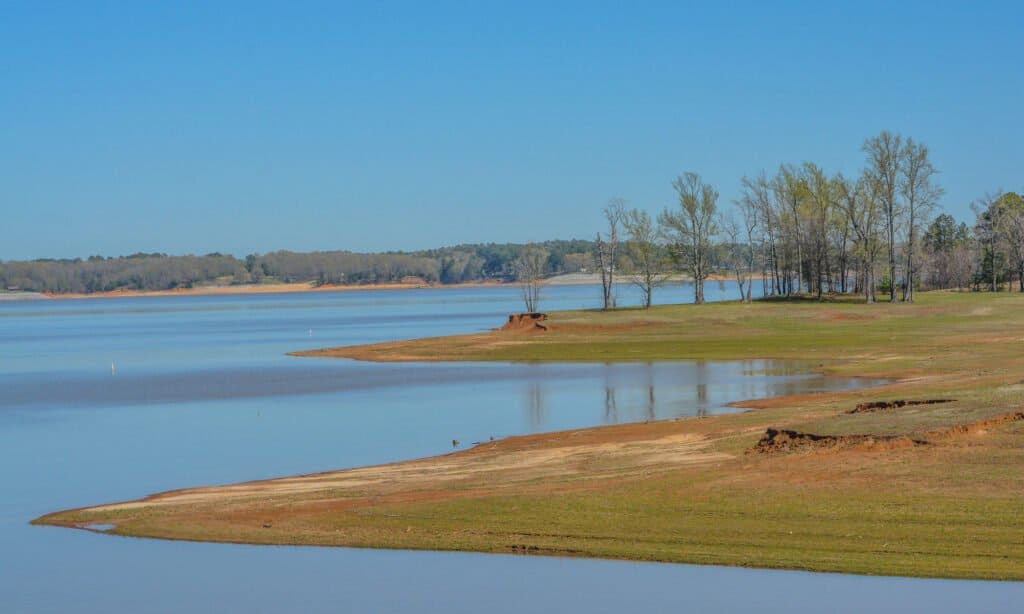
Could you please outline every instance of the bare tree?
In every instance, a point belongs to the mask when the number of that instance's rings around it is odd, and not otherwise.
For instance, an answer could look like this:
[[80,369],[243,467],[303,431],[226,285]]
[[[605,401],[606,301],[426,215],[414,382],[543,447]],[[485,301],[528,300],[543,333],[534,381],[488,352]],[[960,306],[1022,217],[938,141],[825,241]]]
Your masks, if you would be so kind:
[[836,180],[830,179],[821,168],[812,163],[805,163],[803,169],[808,196],[810,225],[811,229],[809,245],[811,249],[811,262],[816,296],[821,301],[825,286],[832,288],[830,259],[829,230],[834,218],[834,211],[837,207],[839,188]]
[[1024,198],[1014,192],[1007,192],[1000,197],[995,206],[1000,209],[1003,226],[1003,234],[1002,239],[1009,262],[1018,278],[1020,292],[1024,292]]
[[838,175],[833,178],[833,183],[836,200],[836,204],[833,212],[830,232],[836,253],[836,276],[838,280],[838,291],[845,294],[848,290],[849,273],[851,256],[850,251],[850,245],[852,234],[850,219],[842,205],[844,191],[843,178]]
[[696,304],[705,303],[704,282],[709,272],[708,258],[712,239],[717,233],[716,218],[718,193],[710,184],[705,184],[697,173],[688,172],[678,177],[672,184],[678,196],[679,208],[676,212],[667,209],[659,215],[659,222],[664,232],[671,242],[671,252],[676,261],[682,264],[693,278]]
[[873,184],[871,189],[877,196],[881,208],[885,226],[888,252],[888,271],[890,290],[890,302],[896,302],[896,228],[901,211],[898,197],[900,186],[900,173],[904,151],[902,136],[883,130],[879,135],[867,140],[862,147],[868,158],[866,175]]
[[[782,286],[779,243],[780,225],[772,200],[772,185],[763,172],[755,178],[742,177],[742,192],[739,203],[744,212],[744,219],[750,223],[752,229],[759,229],[765,255],[765,276],[771,280],[771,293],[779,294],[783,292]],[[765,295],[770,293],[766,287]]]
[[725,239],[723,256],[726,267],[733,272],[734,278],[737,284],[741,300],[748,302],[748,296],[749,284],[751,276],[746,257],[747,247],[741,225],[737,220],[735,212],[731,211],[720,216],[718,224]]
[[876,293],[877,283],[875,277],[875,270],[878,258],[883,242],[880,238],[881,205],[873,188],[878,184],[865,176],[855,183],[838,176],[837,185],[841,191],[840,205],[848,217],[854,238],[853,257],[857,260],[860,270],[858,277],[858,285],[863,292],[867,303],[873,303],[877,300]]
[[598,231],[595,240],[595,260],[600,271],[603,294],[603,308],[607,310],[615,307],[614,282],[614,276],[616,271],[619,240],[619,229],[626,211],[626,202],[620,198],[612,198],[603,211],[607,224],[607,232],[604,236]]
[[[795,291],[798,295],[802,290],[804,260],[803,255],[802,217],[801,213],[802,191],[800,181],[796,171],[791,165],[785,164],[780,167],[775,179],[775,190],[780,212],[780,220],[783,220],[783,232],[787,236],[789,247],[795,251],[795,257],[788,258],[791,263],[789,269],[796,272],[796,284]],[[791,280],[786,291],[787,295],[794,293]]]
[[547,268],[549,254],[544,249],[532,244],[526,247],[516,260],[514,266],[517,280],[521,289],[526,311],[532,313],[538,310],[542,288],[544,283],[544,278]]
[[998,278],[1001,247],[1004,239],[1005,226],[1004,209],[998,205],[1004,195],[1000,192],[995,194],[988,194],[971,205],[977,217],[975,232],[979,247],[982,251],[980,260],[984,260],[982,268],[989,267],[990,281],[990,290],[995,293],[999,288]]
[[757,230],[759,225],[759,205],[756,191],[752,193],[745,184],[744,190],[736,204],[740,215],[738,219],[734,212],[722,216],[719,224],[728,241],[726,257],[730,267],[733,271],[738,285],[740,295],[742,302],[750,302],[752,297],[752,280],[759,250]]
[[924,145],[916,142],[911,138],[907,138],[900,161],[902,174],[900,189],[903,199],[907,217],[906,266],[903,300],[912,303],[917,270],[914,258],[919,245],[918,236],[919,228],[931,215],[943,193],[942,188],[933,182],[936,171],[929,158],[929,149]]
[[662,284],[666,280],[665,261],[662,249],[658,244],[659,232],[648,213],[634,208],[628,211],[622,221],[627,234],[627,249],[633,263],[632,283],[641,290],[644,309],[650,308],[654,289]]
[[806,204],[808,193],[806,182],[797,168],[783,163],[772,182],[772,189],[776,203],[777,215],[784,240],[784,254],[785,270],[783,291],[787,296],[794,293],[792,280],[794,272],[796,281],[795,293],[801,292],[801,284],[805,281],[804,272],[804,224]]
[[972,278],[974,277],[976,260],[976,245],[972,237],[956,245],[952,251],[949,270],[950,280],[958,291],[970,287]]

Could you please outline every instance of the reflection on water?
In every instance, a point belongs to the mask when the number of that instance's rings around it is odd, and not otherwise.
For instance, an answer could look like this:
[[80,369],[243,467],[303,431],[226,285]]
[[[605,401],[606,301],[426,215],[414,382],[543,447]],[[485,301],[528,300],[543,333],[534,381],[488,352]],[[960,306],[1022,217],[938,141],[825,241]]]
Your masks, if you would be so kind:
[[535,381],[526,386],[526,395],[527,421],[531,431],[535,432],[540,431],[544,422],[544,408],[543,389],[539,382]]
[[[243,368],[231,367],[195,369],[134,369],[120,363],[115,376],[109,370],[72,373],[56,372],[0,374],[0,387],[5,392],[0,415],[16,413],[24,419],[38,418],[38,411],[50,409],[91,409],[205,403],[245,403],[251,406],[290,402],[294,407],[332,405],[343,419],[358,412],[369,428],[397,410],[395,406],[413,389],[419,397],[421,411],[430,411],[435,428],[466,441],[477,435],[460,432],[481,419],[494,426],[490,436],[607,424],[707,415],[727,410],[726,405],[739,400],[849,388],[873,382],[816,375],[787,362],[766,360],[591,364],[466,363],[374,364],[343,360],[299,358],[280,356]],[[400,439],[388,440],[394,459],[421,452]],[[486,398],[489,411],[475,418],[452,410],[463,406],[468,412],[478,406]],[[524,420],[512,413],[496,416],[495,411],[516,406],[518,398],[527,410]]]
[[[725,411],[735,411],[728,405],[742,400],[845,389],[877,382],[844,378],[830,378],[816,375],[791,363],[768,360],[747,360],[743,361],[695,361],[563,365],[505,365],[501,376],[522,380],[518,385],[525,409],[523,427],[529,432],[581,426],[659,420],[684,417],[704,417]],[[480,377],[481,373],[470,367],[462,371],[463,376]],[[575,416],[573,424],[566,423],[565,416]]]

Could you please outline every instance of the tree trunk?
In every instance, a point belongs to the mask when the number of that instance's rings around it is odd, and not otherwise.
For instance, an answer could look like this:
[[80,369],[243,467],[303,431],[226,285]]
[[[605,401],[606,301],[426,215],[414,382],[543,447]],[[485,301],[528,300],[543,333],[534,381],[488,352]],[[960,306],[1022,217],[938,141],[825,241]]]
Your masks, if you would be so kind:
[[991,258],[992,278],[991,291],[994,293],[998,291],[997,276],[995,247],[993,243],[990,249]]
[[[914,302],[914,270],[912,248],[908,248],[909,249],[906,265],[905,285],[903,295],[903,302]],[[911,239],[910,244],[912,245],[913,241]]]
[[894,213],[890,211],[888,218],[888,245],[889,267],[890,302],[893,303],[897,302],[896,285],[895,275],[896,271],[895,244],[895,237],[893,217]]
[[797,252],[797,262],[798,266],[797,275],[796,294],[800,294],[803,281],[803,271],[802,248],[798,230],[796,234]]
[[914,262],[913,260],[916,236],[915,238],[914,226],[915,222],[913,208],[911,207],[908,236],[907,254],[906,265],[907,269],[903,297],[903,302],[913,302],[914,298]]
[[865,294],[866,303],[869,304],[873,303],[872,297],[871,280],[871,276],[870,271],[867,265],[865,265],[862,276],[863,276],[863,290]]

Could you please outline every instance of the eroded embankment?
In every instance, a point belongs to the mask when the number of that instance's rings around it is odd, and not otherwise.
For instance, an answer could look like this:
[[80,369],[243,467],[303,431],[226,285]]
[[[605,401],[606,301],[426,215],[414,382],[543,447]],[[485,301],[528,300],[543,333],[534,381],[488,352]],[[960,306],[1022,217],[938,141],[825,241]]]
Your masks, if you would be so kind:
[[510,314],[507,321],[499,330],[506,332],[514,331],[517,332],[541,332],[549,330],[546,322],[548,318],[547,314],[538,312],[521,313]]
[[926,445],[927,441],[902,435],[877,435],[865,434],[843,435],[820,435],[787,429],[768,428],[762,438],[758,441],[753,450],[759,453],[771,453],[790,452],[798,450],[827,449],[867,446],[908,447],[918,445]]
[[[981,433],[1008,423],[1024,420],[1024,412],[1014,412],[973,422],[925,432],[921,434],[886,435],[874,434],[833,435],[802,432],[790,429],[768,428],[763,436],[750,451],[766,454],[790,452],[801,450],[814,450],[859,447],[876,447],[883,446],[887,448],[908,447],[929,445],[936,440]],[[878,407],[884,403],[878,402],[858,405],[858,407],[869,406]],[[931,401],[920,404],[932,404],[946,401]]]

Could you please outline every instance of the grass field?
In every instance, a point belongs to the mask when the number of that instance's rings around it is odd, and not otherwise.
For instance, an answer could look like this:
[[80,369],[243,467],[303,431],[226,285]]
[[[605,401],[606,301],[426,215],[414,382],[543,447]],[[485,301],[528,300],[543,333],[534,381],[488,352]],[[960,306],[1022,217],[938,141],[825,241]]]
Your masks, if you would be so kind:
[[[853,302],[775,301],[660,307],[649,310],[554,313],[547,332],[482,334],[317,351],[307,355],[356,357],[371,360],[480,360],[591,361],[772,358],[800,360],[827,373],[892,378],[895,382],[880,388],[751,402],[752,411],[711,418],[624,425],[512,438],[437,458],[248,484],[177,491],[134,502],[55,513],[35,522],[68,526],[111,523],[115,534],[189,540],[509,552],[718,564],[872,574],[1024,580],[1024,413],[1024,297],[1016,294],[921,293],[914,305],[864,305]],[[808,445],[764,451],[756,446],[768,427],[791,429],[820,438]],[[848,414],[861,403],[896,399],[949,401]]]

